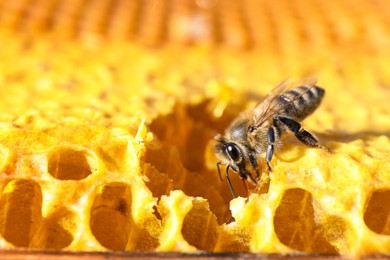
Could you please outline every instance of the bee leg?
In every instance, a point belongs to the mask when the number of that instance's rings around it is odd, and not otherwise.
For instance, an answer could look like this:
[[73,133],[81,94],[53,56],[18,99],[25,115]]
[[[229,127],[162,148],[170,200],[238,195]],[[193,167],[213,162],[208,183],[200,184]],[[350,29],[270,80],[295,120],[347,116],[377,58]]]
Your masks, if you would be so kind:
[[246,180],[247,179],[242,178],[243,184],[248,196],[250,195],[250,192],[247,185]]
[[[255,170],[256,174],[256,179],[260,178],[259,177],[259,171],[258,164],[256,159],[252,153],[249,153],[249,157],[250,163],[253,169]],[[253,178],[250,174],[250,178],[252,178],[253,180]]]
[[270,127],[268,130],[267,137],[268,141],[268,145],[266,153],[266,162],[269,173],[272,170],[270,166],[270,162],[273,156],[274,151],[275,135],[275,131],[274,127]]
[[249,177],[249,181],[253,184],[257,185],[258,184],[258,180],[254,178],[251,174],[246,175]]
[[297,139],[301,141],[303,143],[309,146],[319,148],[326,150],[330,153],[330,150],[324,146],[321,145],[314,136],[307,131],[302,128],[300,123],[296,122],[296,121],[286,117],[280,116],[275,116],[274,119],[276,122],[280,122],[281,123],[294,133]]
[[227,163],[221,162],[217,162],[217,166],[219,178],[220,178],[221,182],[223,181],[220,169],[220,165],[224,165]]

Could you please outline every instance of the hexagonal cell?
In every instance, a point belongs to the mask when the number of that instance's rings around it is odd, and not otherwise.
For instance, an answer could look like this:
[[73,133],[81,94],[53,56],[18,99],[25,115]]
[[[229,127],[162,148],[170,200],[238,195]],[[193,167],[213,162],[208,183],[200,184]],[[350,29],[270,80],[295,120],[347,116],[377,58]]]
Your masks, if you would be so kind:
[[281,242],[287,246],[300,251],[311,253],[318,253],[337,254],[337,249],[333,246],[332,246],[326,238],[320,225],[315,222],[315,213],[313,205],[313,201],[314,199],[311,193],[299,188],[285,190],[281,201],[275,212],[274,221],[274,229],[277,236]]
[[63,148],[56,149],[50,152],[48,156],[48,172],[55,178],[62,180],[80,180],[85,178],[89,176],[92,172],[91,167],[89,163],[87,158],[88,152],[84,150],[79,150],[72,148],[67,147]]
[[364,217],[365,224],[373,231],[379,234],[390,235],[390,203],[389,205],[390,197],[390,189],[380,189],[372,191],[365,204]]
[[31,243],[30,242],[30,247],[34,248],[47,249],[56,249],[56,250],[64,248],[68,246],[72,243],[73,239],[73,234],[76,230],[77,226],[77,219],[74,213],[70,210],[62,206],[58,206],[56,210],[47,216],[42,222],[39,230],[35,233]]
[[184,218],[181,232],[185,240],[192,245],[201,250],[212,252],[216,244],[218,237],[218,231],[219,227],[215,216],[209,209],[208,204],[204,200],[200,200],[194,199],[192,203],[192,208]]
[[18,179],[9,182],[5,187],[2,193],[0,201],[0,231],[3,237],[9,242],[16,246],[23,247],[27,247],[29,246],[33,236],[39,228],[42,218],[41,210],[42,204],[42,197],[41,188],[38,183],[32,180]]
[[135,224],[132,218],[131,213],[132,196],[130,187],[124,183],[115,182],[104,185],[98,188],[97,193],[92,206],[90,216],[90,226],[93,234],[100,244],[109,249],[114,250],[130,250],[143,251],[152,250],[158,246],[158,239],[152,236],[145,230]]
[[130,187],[123,183],[110,183],[99,188],[92,207],[91,210],[90,226],[93,234],[98,241],[104,246],[113,250],[125,250],[131,232],[131,228],[134,224],[131,217],[131,192]]

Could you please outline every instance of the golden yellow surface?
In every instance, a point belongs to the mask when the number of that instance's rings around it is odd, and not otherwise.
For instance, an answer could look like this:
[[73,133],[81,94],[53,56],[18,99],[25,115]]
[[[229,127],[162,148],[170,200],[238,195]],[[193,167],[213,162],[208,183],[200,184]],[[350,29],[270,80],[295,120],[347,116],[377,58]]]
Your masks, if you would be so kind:
[[[386,253],[390,251],[390,63],[390,4],[386,1],[325,1],[313,0],[251,1],[144,1],[57,1],[41,0],[30,6],[28,1],[4,1],[0,4],[0,249],[22,248],[93,251],[121,250],[136,251],[311,253],[352,254]],[[226,181],[219,180],[212,147],[214,135],[222,132],[240,111],[254,106],[272,87],[288,77],[298,79],[314,75],[327,93],[317,111],[302,124],[333,152],[305,147],[293,137],[288,137],[273,159],[268,192],[247,194],[239,178],[233,171],[230,175],[239,198],[232,200]]]

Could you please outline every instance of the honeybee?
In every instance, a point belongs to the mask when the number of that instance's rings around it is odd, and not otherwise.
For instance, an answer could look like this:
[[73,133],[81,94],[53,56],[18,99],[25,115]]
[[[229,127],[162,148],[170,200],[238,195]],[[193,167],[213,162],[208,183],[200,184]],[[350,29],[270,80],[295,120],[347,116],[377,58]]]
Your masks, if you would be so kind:
[[226,130],[224,136],[218,134],[215,138],[216,142],[215,147],[215,152],[220,161],[217,163],[218,173],[221,179],[220,165],[227,165],[226,170],[226,178],[233,197],[234,199],[236,196],[229,177],[229,168],[238,174],[243,181],[247,191],[246,180],[248,180],[256,186],[259,184],[259,172],[258,159],[264,153],[268,172],[271,171],[270,160],[271,162],[275,150],[281,146],[281,139],[284,134],[292,133],[300,141],[308,146],[318,148],[324,149],[330,152],[330,150],[319,143],[315,137],[301,126],[300,122],[315,111],[320,104],[325,93],[325,90],[317,86],[315,80],[310,82],[293,87],[283,82],[276,86],[254,109],[244,112],[234,120]]

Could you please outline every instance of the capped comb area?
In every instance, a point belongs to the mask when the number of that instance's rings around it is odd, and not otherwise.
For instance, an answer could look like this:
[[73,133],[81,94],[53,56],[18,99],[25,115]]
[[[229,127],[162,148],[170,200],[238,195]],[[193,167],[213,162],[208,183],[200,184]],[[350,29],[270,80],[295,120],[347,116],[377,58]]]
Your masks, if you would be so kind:
[[304,2],[296,0],[284,0],[273,2],[266,0],[244,0],[219,1],[209,0],[159,0],[137,1],[116,0],[93,1],[75,0],[68,1],[50,0],[40,0],[33,3],[23,0],[8,1],[2,0],[0,12],[0,28],[35,35],[50,34],[65,40],[76,39],[101,39],[105,41],[124,40],[155,46],[171,44],[220,44],[238,49],[253,48],[279,52],[283,55],[296,52],[304,52],[307,48],[316,50],[329,47],[335,47],[341,50],[354,43],[359,47],[372,49],[383,48],[389,44],[388,31],[390,22],[388,18],[389,6],[386,1],[361,1],[357,2],[348,0],[336,1],[304,0]]
[[[311,0],[253,1],[216,1],[174,0],[128,1],[72,0],[0,1],[0,175],[0,250],[9,250],[131,252],[244,252],[250,253],[359,255],[387,253],[390,249],[388,200],[390,183],[390,110],[388,104],[390,77],[390,59],[389,4],[385,1],[327,1]],[[224,130],[239,113],[254,106],[276,85],[288,77],[302,78],[318,76],[317,84],[327,91],[322,104],[302,125],[316,136],[333,153],[304,146],[292,136],[286,137],[271,163],[273,171],[267,174],[263,157],[259,158],[263,181],[258,191],[251,185],[249,195],[236,173],[229,173],[238,198],[232,199],[226,180],[220,181],[213,149],[213,137]]]

